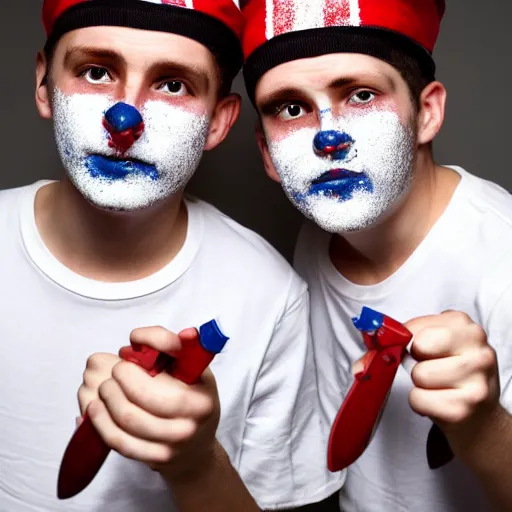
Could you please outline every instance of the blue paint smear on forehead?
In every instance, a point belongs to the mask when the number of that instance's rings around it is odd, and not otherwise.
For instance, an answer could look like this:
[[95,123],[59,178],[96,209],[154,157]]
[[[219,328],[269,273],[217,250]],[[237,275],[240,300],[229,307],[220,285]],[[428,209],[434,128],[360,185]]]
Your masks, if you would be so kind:
[[150,179],[155,180],[159,179],[159,174],[155,166],[153,165],[127,160],[126,161],[116,160],[99,155],[91,155],[85,159],[85,164],[90,174],[94,178],[100,178],[112,181],[122,180],[129,175],[137,174],[149,177]]

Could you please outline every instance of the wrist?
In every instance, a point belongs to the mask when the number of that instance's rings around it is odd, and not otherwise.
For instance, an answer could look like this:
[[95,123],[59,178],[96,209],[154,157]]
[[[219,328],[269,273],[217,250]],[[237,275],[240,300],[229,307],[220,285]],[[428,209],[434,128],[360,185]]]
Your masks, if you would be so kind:
[[478,418],[468,424],[453,430],[449,436],[451,445],[456,455],[464,462],[468,465],[481,464],[483,456],[494,444],[499,443],[505,438],[505,434],[511,426],[512,418],[508,413],[500,404],[496,404],[495,406],[489,409]]
[[215,440],[211,445],[201,450],[200,454],[188,460],[188,462],[185,466],[181,465],[177,465],[173,467],[167,467],[161,470],[160,473],[170,487],[172,487],[199,481],[206,476],[211,474],[214,469],[224,457],[228,457],[226,453],[218,442]]

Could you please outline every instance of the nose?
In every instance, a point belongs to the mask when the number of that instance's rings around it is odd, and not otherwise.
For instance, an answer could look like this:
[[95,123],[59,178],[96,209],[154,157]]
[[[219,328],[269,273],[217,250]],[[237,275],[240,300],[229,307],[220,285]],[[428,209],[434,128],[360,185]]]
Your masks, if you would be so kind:
[[105,112],[103,122],[104,127],[109,133],[109,146],[121,153],[126,152],[142,134],[144,130],[144,124],[143,119],[139,111],[133,106],[122,102],[118,102]]
[[348,134],[334,130],[327,130],[318,132],[314,139],[313,144],[316,153],[320,155],[328,155],[336,153],[339,158],[343,153],[346,154],[352,145],[354,141]]

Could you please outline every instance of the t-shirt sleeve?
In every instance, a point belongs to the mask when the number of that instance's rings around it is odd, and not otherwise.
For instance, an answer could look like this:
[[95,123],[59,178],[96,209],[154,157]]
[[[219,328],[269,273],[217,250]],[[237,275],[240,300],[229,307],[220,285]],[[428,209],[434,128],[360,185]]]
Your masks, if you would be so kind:
[[327,427],[321,423],[315,371],[309,326],[309,300],[306,285],[301,282],[300,293],[288,300],[289,304],[277,325],[260,369],[248,414],[242,448],[239,471],[243,479],[250,484],[249,490],[262,510],[284,510],[320,501],[336,492],[342,485],[341,475],[330,473],[327,468],[327,448],[328,432]]
[[485,329],[488,337],[488,342],[495,350],[497,355],[501,390],[501,402],[504,408],[512,414],[512,283],[504,291],[493,306]]

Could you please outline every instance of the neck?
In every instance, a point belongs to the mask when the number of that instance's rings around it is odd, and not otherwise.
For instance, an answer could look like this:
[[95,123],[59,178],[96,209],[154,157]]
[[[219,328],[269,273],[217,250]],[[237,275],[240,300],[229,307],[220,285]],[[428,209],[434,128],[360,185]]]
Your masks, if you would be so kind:
[[427,235],[446,208],[460,180],[459,175],[453,170],[438,166],[433,162],[430,152],[420,150],[417,157],[412,186],[408,193],[382,223],[365,230],[333,237],[330,249],[331,258],[336,268],[348,279],[357,284],[368,285],[377,284],[390,276],[404,264]]
[[87,202],[69,180],[64,180],[41,188],[36,196],[35,207],[36,224],[44,243],[56,258],[73,271],[88,278],[110,282],[120,282],[136,280],[149,276],[169,263],[179,251],[185,241],[187,229],[187,216],[186,209],[182,203],[182,194],[172,197],[165,202],[141,212],[126,213],[110,212],[99,210]]

